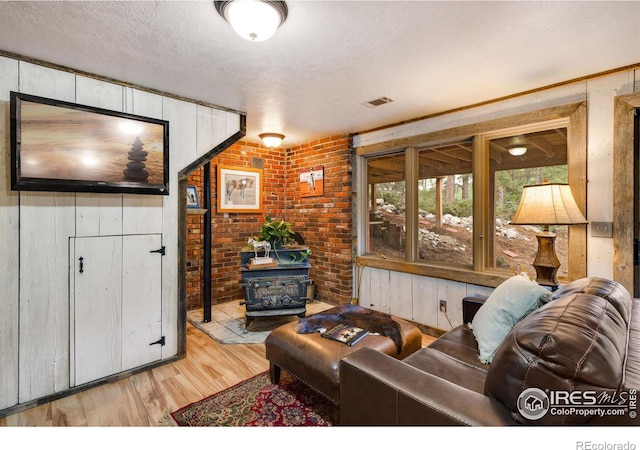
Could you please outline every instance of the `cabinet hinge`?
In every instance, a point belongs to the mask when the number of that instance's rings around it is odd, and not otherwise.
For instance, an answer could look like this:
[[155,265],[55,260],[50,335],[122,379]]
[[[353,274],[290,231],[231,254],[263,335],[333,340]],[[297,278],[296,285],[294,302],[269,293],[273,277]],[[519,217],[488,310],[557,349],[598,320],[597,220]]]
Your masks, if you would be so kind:
[[163,257],[166,253],[165,250],[165,246],[163,246],[159,249],[150,251],[150,253],[158,253],[162,255]]
[[149,344],[150,345],[154,345],[158,344],[162,346],[166,345],[165,344],[165,336],[163,336],[158,340]]

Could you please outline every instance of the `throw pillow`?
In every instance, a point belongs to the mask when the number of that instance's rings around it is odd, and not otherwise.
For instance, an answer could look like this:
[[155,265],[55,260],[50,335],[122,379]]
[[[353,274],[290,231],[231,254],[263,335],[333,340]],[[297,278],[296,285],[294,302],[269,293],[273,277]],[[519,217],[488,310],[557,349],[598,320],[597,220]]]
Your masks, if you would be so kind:
[[524,276],[517,275],[503,282],[492,292],[476,314],[472,322],[472,329],[478,344],[480,361],[484,364],[490,364],[498,348],[515,325],[531,312],[551,300],[552,296],[550,291]]

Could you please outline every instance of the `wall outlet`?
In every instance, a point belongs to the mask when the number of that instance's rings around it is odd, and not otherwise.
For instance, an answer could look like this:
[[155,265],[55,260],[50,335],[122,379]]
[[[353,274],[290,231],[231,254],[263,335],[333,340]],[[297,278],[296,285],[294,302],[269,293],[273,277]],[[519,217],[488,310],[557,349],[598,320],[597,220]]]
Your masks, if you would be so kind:
[[444,300],[440,300],[439,303],[439,308],[441,312],[446,314],[447,312],[447,302]]

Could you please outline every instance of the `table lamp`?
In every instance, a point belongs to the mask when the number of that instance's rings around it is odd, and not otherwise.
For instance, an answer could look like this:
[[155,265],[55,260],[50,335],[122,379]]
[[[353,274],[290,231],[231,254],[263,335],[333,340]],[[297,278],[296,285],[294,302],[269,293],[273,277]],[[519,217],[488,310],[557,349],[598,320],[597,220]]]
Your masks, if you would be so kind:
[[536,282],[541,285],[550,287],[554,291],[558,286],[556,275],[560,263],[555,251],[555,244],[556,234],[549,230],[549,225],[571,225],[586,224],[587,222],[577,205],[568,184],[558,183],[544,183],[546,184],[524,186],[522,196],[516,212],[511,222],[512,225],[542,225],[544,230],[537,234],[538,248],[533,264],[536,271]]

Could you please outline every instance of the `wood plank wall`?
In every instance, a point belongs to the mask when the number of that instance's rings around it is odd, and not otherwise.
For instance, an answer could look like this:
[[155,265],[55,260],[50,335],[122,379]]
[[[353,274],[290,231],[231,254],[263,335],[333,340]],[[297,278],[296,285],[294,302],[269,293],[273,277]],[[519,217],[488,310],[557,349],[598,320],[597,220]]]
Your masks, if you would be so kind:
[[[0,161],[0,256],[3,269],[0,273],[3,295],[0,302],[0,410],[64,391],[72,387],[73,357],[73,307],[69,299],[69,241],[70,237],[146,234],[160,234],[167,251],[162,267],[162,326],[167,345],[162,348],[162,359],[174,358],[179,348],[180,317],[179,266],[180,231],[179,210],[181,195],[178,180],[179,172],[240,131],[243,118],[241,113],[151,91],[141,87],[76,73],[70,69],[0,56],[0,147],[3,157]],[[77,193],[15,192],[10,190],[10,169],[9,101],[11,91],[15,91],[169,121],[170,167],[169,196]]]

